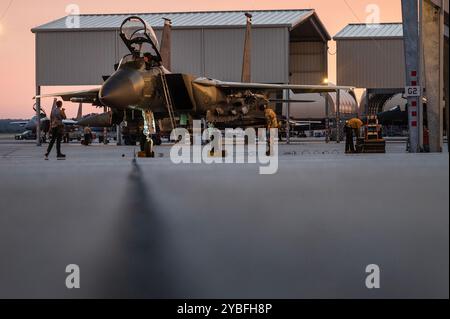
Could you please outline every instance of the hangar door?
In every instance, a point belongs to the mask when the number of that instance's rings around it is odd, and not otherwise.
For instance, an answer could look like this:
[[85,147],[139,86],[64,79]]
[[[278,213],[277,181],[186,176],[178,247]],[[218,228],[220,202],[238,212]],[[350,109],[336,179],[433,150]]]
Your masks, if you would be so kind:
[[326,44],[322,42],[290,42],[290,63],[289,67],[290,75],[290,83],[293,84],[303,85],[310,84],[321,84],[327,76],[327,60],[326,62],[327,53]]

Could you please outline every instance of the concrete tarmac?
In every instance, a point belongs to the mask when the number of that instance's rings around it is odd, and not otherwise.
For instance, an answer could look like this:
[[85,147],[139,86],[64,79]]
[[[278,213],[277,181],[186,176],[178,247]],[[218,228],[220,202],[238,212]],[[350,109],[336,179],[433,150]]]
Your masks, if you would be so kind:
[[[2,140],[0,144],[0,298],[328,298],[449,298],[449,154],[406,154],[404,143],[388,143],[388,155],[343,155],[344,144],[304,143],[280,146],[279,169],[276,175],[259,176],[259,164],[171,164],[168,146],[157,147],[157,158],[132,160],[136,147],[62,145],[68,157],[66,161],[43,161],[44,148],[38,148],[31,143]],[[66,267],[69,263],[79,265],[81,273],[81,289],[66,289]],[[366,287],[366,265],[377,264],[381,271],[381,288],[371,290]]]

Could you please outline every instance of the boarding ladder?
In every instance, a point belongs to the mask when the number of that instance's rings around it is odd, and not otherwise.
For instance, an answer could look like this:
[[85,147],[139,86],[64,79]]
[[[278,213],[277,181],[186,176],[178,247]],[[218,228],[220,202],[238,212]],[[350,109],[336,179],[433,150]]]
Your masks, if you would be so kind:
[[166,106],[168,111],[171,123],[172,129],[173,131],[175,128],[175,123],[173,105],[169,89],[167,82],[166,75],[163,69],[159,68],[161,76],[161,79]]

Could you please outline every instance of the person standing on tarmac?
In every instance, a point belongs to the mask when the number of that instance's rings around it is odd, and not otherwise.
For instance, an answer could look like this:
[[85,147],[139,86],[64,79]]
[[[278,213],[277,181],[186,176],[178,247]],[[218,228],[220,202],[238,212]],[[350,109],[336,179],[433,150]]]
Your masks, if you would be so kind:
[[355,153],[355,149],[353,137],[353,131],[354,131],[349,122],[350,121],[346,121],[344,129],[345,131],[346,140],[345,153],[348,154]]
[[84,144],[85,146],[89,146],[92,142],[92,131],[90,127],[91,126],[86,126],[83,131],[84,131]]
[[62,108],[63,104],[61,100],[56,102],[56,107],[52,110],[50,120],[51,123],[50,126],[52,137],[48,147],[47,152],[45,155],[45,159],[47,161],[54,144],[56,140],[57,159],[60,160],[67,158],[61,151],[61,143],[64,132],[64,127],[63,120],[67,119],[65,112],[66,111]]

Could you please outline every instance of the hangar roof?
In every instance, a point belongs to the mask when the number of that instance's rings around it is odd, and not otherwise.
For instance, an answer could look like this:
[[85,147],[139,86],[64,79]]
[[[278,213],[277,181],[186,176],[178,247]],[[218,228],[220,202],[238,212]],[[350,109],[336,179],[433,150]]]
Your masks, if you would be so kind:
[[[298,9],[296,10],[273,10],[241,11],[192,12],[156,13],[116,14],[86,14],[80,15],[80,28],[74,29],[74,31],[95,30],[105,30],[118,29],[125,18],[134,15],[140,16],[153,27],[157,29],[163,27],[163,17],[171,19],[173,24],[173,28],[207,28],[230,27],[241,27],[245,26],[246,20],[243,16],[245,12],[253,13],[253,24],[255,27],[262,26],[282,26],[294,28],[314,15],[325,35],[329,36],[325,28],[321,23],[313,9]],[[66,22],[67,16],[32,29],[32,32],[63,31],[72,30],[66,27]]]
[[349,24],[334,37],[334,40],[355,39],[371,39],[375,38],[379,39],[386,38],[403,38],[403,27],[401,23],[383,23],[379,24]]

